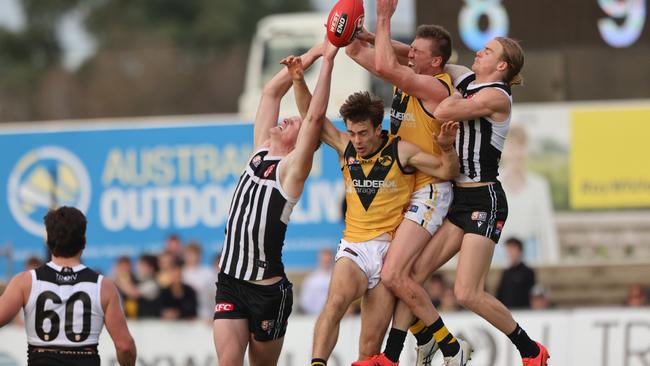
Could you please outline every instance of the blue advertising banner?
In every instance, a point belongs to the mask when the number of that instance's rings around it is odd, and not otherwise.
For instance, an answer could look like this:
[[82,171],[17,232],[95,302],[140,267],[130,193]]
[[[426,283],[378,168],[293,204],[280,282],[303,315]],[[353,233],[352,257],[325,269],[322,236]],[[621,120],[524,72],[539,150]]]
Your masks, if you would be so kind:
[[[13,247],[13,273],[22,270],[24,260],[33,255],[45,257],[43,218],[49,207],[67,205],[80,208],[88,217],[87,247],[84,253],[85,264],[107,273],[116,257],[125,255],[133,258],[143,253],[157,253],[162,250],[166,236],[174,232],[185,240],[197,240],[203,245],[205,257],[209,258],[221,250],[229,207],[233,191],[252,149],[253,125],[234,123],[220,124],[191,124],[181,119],[163,126],[119,124],[116,128],[82,128],[68,127],[54,131],[0,132],[3,157],[0,161],[0,180],[4,181],[0,204],[0,247]],[[341,214],[343,194],[343,186],[336,152],[324,146],[315,155],[312,172],[299,203],[292,214],[284,250],[284,259],[289,271],[312,267],[316,262],[316,252],[323,247],[336,248],[343,226]],[[0,258],[0,275],[7,275],[7,261]]]

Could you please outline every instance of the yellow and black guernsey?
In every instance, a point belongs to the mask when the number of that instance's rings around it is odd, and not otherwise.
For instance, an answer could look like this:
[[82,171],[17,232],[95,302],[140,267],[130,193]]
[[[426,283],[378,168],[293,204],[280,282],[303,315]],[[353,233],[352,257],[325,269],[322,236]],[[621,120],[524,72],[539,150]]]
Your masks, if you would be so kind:
[[[390,134],[399,136],[402,139],[416,145],[423,151],[436,156],[440,156],[441,152],[440,148],[434,139],[433,134],[439,134],[442,123],[434,118],[431,111],[427,111],[422,104],[421,100],[405,93],[399,89],[395,87],[390,114]],[[441,182],[441,180],[418,171],[416,174],[415,191],[429,184],[434,183]],[[451,77],[445,73],[434,75],[438,83],[439,81],[449,90],[450,96],[453,89]]]
[[401,166],[398,156],[398,145],[399,137],[389,136],[387,131],[382,131],[382,144],[376,152],[367,157],[361,157],[357,153],[351,142],[347,145],[342,162],[342,170],[346,191],[345,195],[347,207],[345,221],[346,225],[343,237],[347,242],[358,242],[367,241],[386,233],[393,234],[397,227],[402,221],[404,211],[409,202],[415,179],[414,171],[408,171]]

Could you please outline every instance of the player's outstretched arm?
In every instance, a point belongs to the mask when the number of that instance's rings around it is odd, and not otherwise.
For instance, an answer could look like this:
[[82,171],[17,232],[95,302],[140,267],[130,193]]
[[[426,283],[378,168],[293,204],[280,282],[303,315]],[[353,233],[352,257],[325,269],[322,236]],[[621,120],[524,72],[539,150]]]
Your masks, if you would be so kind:
[[[408,65],[408,55],[410,51],[410,45],[395,40],[391,40],[391,44],[397,58],[400,64],[404,65]],[[373,32],[369,32],[364,26],[361,31],[355,37],[360,40],[369,44],[375,45],[376,36]]]
[[286,158],[284,169],[280,172],[285,176],[281,177],[283,183],[283,187],[289,196],[294,197],[299,197],[302,192],[304,186],[304,182],[309,174],[312,165],[313,155],[318,145],[327,108],[330,92],[331,77],[334,63],[334,59],[339,49],[330,43],[326,42],[323,56],[323,60],[317,84],[306,116],[302,123],[294,149]]
[[[293,88],[297,106],[300,112],[301,118],[305,119],[307,115],[308,110],[312,97],[312,95],[304,79],[304,74],[300,58],[290,56],[281,62],[286,66],[293,81]],[[321,140],[336,150],[341,155],[348,139],[346,134],[338,130],[327,117],[324,117],[323,125],[321,135]]]
[[473,95],[473,98],[463,98],[458,92],[443,100],[436,108],[433,114],[436,119],[443,121],[457,121],[473,119],[481,117],[489,117],[496,121],[500,121],[499,115],[506,115],[510,110],[510,101],[504,93],[494,88],[486,88]]
[[[281,99],[292,85],[292,81],[286,68],[282,68],[264,87],[259,105],[256,114],[254,126],[254,150],[260,147],[269,137],[269,130],[277,124],[279,113]],[[302,64],[305,69],[309,68],[322,54],[322,45],[319,44],[313,47],[303,55],[300,56]]]
[[[375,43],[375,68],[378,76],[394,85],[408,94],[417,97],[428,104],[435,101],[435,105],[428,105],[432,109],[436,106],[438,102],[449,96],[449,89],[444,84],[433,79],[432,75],[419,75],[409,67],[399,63],[392,46],[390,35],[390,21],[395,9],[397,3],[396,0],[377,0],[377,31]],[[416,50],[412,52],[431,52],[428,50]]]
[[130,334],[121,304],[119,294],[115,285],[108,278],[103,278],[101,286],[101,301],[104,312],[104,320],[105,326],[114,343],[116,350],[116,355],[120,366],[135,366],[137,355],[136,346],[134,340]]
[[400,159],[403,165],[413,167],[429,175],[445,180],[450,180],[455,178],[459,173],[459,159],[454,147],[455,138],[458,127],[458,122],[447,121],[441,127],[441,132],[435,138],[441,149],[441,154],[439,157],[423,152],[418,146],[404,141],[400,141],[398,146]]
[[13,277],[0,297],[0,328],[13,320],[23,306],[28,295],[31,290],[31,276],[29,272],[23,272]]

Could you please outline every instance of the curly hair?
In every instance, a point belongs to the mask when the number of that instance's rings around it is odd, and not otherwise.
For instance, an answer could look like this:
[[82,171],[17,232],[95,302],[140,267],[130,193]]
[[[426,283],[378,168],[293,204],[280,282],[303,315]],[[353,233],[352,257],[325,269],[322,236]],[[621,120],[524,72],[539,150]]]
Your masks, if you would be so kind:
[[345,122],[362,122],[368,120],[370,120],[375,128],[381,125],[384,115],[384,105],[383,100],[367,91],[362,92],[355,92],[349,96],[341,107],[339,111]]
[[87,220],[83,213],[79,210],[73,207],[64,206],[54,210],[50,210],[45,216],[44,219],[47,235],[47,245],[53,256],[68,258],[76,256],[81,251],[85,248],[86,240],[85,236],[86,232]]

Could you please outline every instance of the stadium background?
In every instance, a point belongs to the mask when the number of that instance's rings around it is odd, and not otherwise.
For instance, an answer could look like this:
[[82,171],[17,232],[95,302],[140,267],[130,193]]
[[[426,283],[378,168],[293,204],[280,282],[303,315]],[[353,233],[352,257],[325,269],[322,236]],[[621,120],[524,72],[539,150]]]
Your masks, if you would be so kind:
[[[47,208],[57,203],[81,206],[89,217],[87,263],[109,275],[116,257],[162,251],[166,235],[173,233],[202,244],[206,264],[220,249],[230,193],[250,148],[251,125],[237,114],[237,99],[243,90],[249,44],[258,20],[269,14],[327,9],[334,1],[242,1],[238,2],[184,1],[55,1],[3,0],[0,6],[19,12],[0,29],[0,143],[2,147],[0,207],[0,273],[6,282],[31,255],[45,257],[40,221]],[[527,218],[555,234],[557,240],[527,239],[526,257],[538,273],[538,282],[548,288],[557,309],[516,314],[535,337],[548,341],[553,356],[551,365],[589,364],[642,366],[650,364],[650,312],[647,307],[632,310],[623,306],[631,285],[650,286],[650,172],[645,157],[645,142],[650,133],[650,38],[646,0],[578,0],[551,7],[542,2],[495,0],[434,1],[400,1],[399,21],[409,24],[440,23],[453,33],[457,63],[470,64],[474,47],[492,35],[505,34],[522,40],[526,53],[525,86],[515,90],[514,122],[528,134],[527,169],[545,180],[550,190],[550,221],[539,212]],[[316,263],[317,251],[324,247],[335,248],[341,229],[341,181],[335,155],[331,149],[321,149],[288,233],[284,259],[296,285]],[[130,320],[144,365],[214,364],[210,330],[205,321],[173,322]],[[474,365],[515,365],[515,352],[508,342],[473,314],[462,312],[445,314],[446,322],[478,345]],[[282,361],[286,365],[307,364],[314,318],[297,314],[292,320]],[[0,329],[0,365],[24,364],[25,338],[19,324]],[[332,364],[346,365],[356,357],[358,318],[346,318]],[[487,286],[493,290],[505,263],[503,253],[498,253]],[[104,360],[112,359],[109,337],[103,337]],[[368,23],[372,29],[372,2],[366,1]],[[453,262],[442,271],[453,281]],[[413,353],[407,351],[402,362],[408,365]]]

